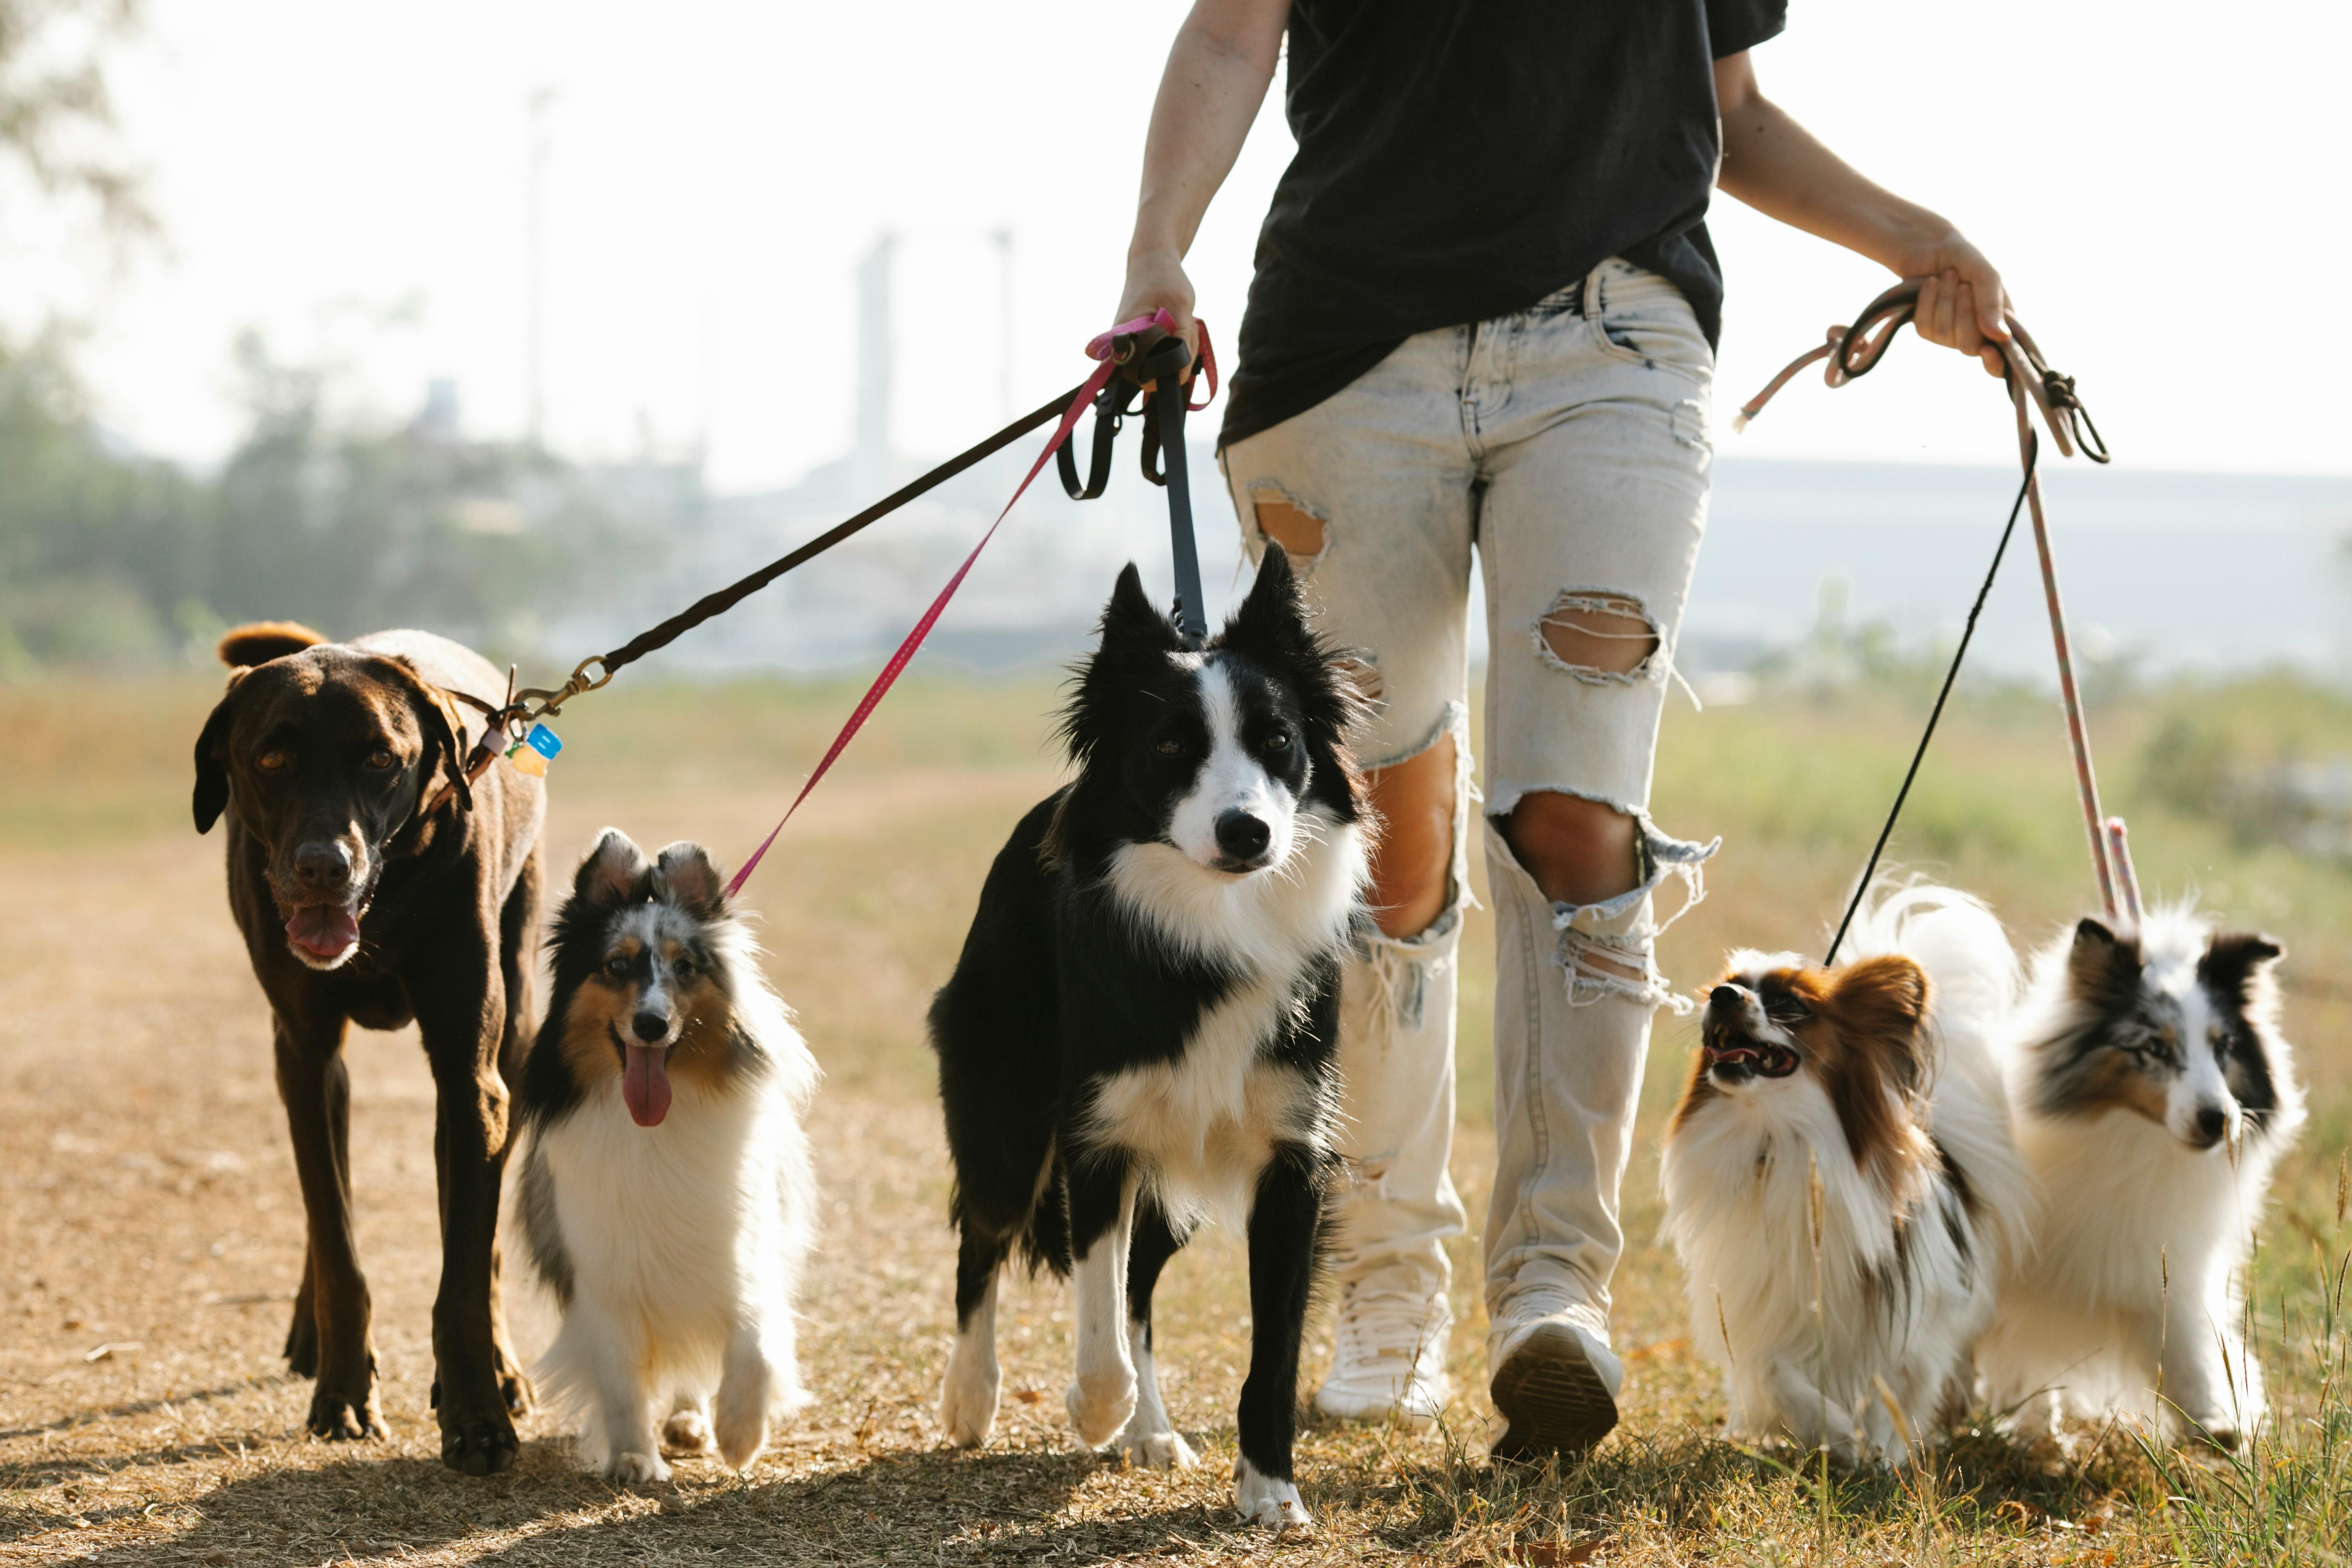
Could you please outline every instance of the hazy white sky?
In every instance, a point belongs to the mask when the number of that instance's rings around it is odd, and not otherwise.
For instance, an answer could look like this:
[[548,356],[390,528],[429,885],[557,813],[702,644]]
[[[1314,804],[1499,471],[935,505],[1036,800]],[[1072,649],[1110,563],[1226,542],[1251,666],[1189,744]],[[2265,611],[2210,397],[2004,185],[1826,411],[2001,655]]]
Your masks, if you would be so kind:
[[[260,325],[286,353],[348,355],[381,407],[406,411],[432,375],[455,377],[475,431],[522,427],[526,96],[550,87],[549,428],[558,445],[589,454],[634,450],[640,417],[667,443],[709,429],[713,478],[724,489],[782,483],[845,447],[850,428],[855,260],[883,228],[900,234],[898,428],[904,447],[943,453],[978,436],[999,414],[1000,285],[989,230],[1015,232],[1013,393],[1024,407],[1078,376],[1080,345],[1115,305],[1150,88],[1183,6],[1167,0],[782,5],[681,0],[658,7],[550,0],[153,0],[149,35],[122,60],[117,84],[131,140],[150,164],[170,247],[110,284],[85,253],[51,247],[0,279],[0,313],[65,302],[99,323],[84,357],[110,423],[147,447],[198,460],[220,456],[237,432],[227,347],[238,327]],[[1794,0],[1790,32],[1756,52],[1764,87],[1869,174],[1956,217],[1998,261],[2053,363],[2074,374],[2122,461],[2140,467],[2346,471],[2351,337],[2336,285],[2349,240],[2338,95],[2352,14],[2339,0],[2221,9],[2151,0],[1979,0],[1960,8],[1874,0]],[[1906,342],[1873,379],[1834,394],[1803,382],[1747,435],[1727,432],[1731,405],[1883,286],[1874,267],[1722,201],[1714,225],[1731,288],[1717,409],[1721,449],[1748,455],[2010,460],[2011,432],[1997,387],[1959,361]],[[1289,152],[1277,84],[1191,259],[1204,317],[1231,342],[1264,203]],[[41,231],[20,225],[0,243],[40,246]]]

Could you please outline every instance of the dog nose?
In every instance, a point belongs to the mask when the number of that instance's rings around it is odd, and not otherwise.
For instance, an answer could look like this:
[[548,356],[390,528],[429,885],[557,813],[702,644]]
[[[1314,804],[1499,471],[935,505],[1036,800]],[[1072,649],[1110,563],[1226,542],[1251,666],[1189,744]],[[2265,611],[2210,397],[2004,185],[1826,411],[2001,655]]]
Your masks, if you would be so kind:
[[2220,1106],[2207,1105],[2200,1108],[2197,1114],[2196,1126],[2201,1141],[2209,1145],[2219,1141],[2226,1131],[2228,1122],[2226,1113]]
[[667,1034],[670,1020],[664,1015],[649,1011],[642,1011],[635,1014],[633,1019],[633,1030],[640,1040],[648,1043],[658,1041]]
[[1271,828],[1267,823],[1249,812],[1237,809],[1222,814],[1215,824],[1215,835],[1220,850],[1230,858],[1245,860],[1253,859],[1265,853],[1271,840]]
[[349,846],[339,840],[307,842],[299,847],[294,857],[294,866],[298,880],[305,890],[337,892],[348,885],[352,876],[352,859]]
[[1725,984],[1713,988],[1709,994],[1710,1009],[1728,1013],[1742,1009],[1745,994],[1739,986]]

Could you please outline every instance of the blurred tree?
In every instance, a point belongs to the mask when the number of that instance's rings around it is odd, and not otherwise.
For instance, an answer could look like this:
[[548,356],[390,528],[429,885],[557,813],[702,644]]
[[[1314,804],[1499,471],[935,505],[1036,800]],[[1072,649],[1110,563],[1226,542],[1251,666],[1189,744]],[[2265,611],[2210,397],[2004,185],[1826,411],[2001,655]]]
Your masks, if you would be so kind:
[[104,65],[104,51],[134,31],[142,19],[141,0],[0,0],[0,163],[28,177],[37,193],[54,199],[87,198],[94,203],[108,235],[119,239],[152,234],[155,223],[144,199],[142,176],[119,141]]

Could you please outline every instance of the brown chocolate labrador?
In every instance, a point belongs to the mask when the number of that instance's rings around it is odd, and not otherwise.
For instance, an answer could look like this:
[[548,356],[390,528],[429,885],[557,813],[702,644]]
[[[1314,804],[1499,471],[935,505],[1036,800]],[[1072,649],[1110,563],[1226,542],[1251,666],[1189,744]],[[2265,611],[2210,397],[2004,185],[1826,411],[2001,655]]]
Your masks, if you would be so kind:
[[[349,1175],[349,1086],[342,1049],[348,1025],[386,1030],[416,1022],[438,1091],[436,1142],[444,1268],[432,1321],[444,1463],[472,1475],[507,1469],[517,1454],[512,1415],[528,1407],[529,1385],[508,1343],[499,1304],[497,1227],[509,1100],[530,1036],[542,880],[542,784],[500,761],[468,788],[462,777],[467,724],[449,692],[497,701],[505,683],[488,662],[463,647],[422,631],[390,631],[336,645],[299,626],[269,623],[229,632],[218,651],[235,673],[195,745],[194,821],[202,833],[226,811],[229,901],[272,1009],[277,1072],[307,1212],[308,1255],[285,1351],[294,1373],[316,1377],[308,1428],[330,1440],[382,1435],[368,1290],[356,1257]],[[457,787],[436,810],[422,813],[449,780]]]

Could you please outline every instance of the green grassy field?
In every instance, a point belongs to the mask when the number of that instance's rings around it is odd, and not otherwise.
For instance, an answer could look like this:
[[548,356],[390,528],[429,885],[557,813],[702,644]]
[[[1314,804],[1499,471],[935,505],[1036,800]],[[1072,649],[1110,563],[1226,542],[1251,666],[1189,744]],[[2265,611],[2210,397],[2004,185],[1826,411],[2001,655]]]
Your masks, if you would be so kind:
[[[1067,1303],[1045,1285],[1016,1289],[1006,1309],[1007,1418],[995,1447],[952,1456],[927,1411],[951,1329],[943,1170],[919,1016],[952,959],[987,864],[1015,816],[1060,776],[1047,738],[1055,679],[910,675],[783,838],[750,889],[775,973],[828,1074],[814,1124],[834,1233],[812,1281],[804,1342],[819,1406],[745,1479],[689,1465],[673,1485],[622,1493],[573,1472],[559,1436],[534,1418],[520,1467],[488,1483],[446,1477],[433,1464],[424,1317],[433,1281],[429,1085],[410,1046],[370,1036],[353,1044],[362,1221],[395,1436],[352,1450],[303,1440],[300,1391],[273,1369],[301,1235],[259,1005],[219,894],[218,848],[188,827],[189,747],[218,686],[207,677],[131,684],[66,680],[0,689],[0,1009],[19,1024],[0,1064],[0,1242],[19,1270],[1,1299],[0,1562],[401,1562],[1216,1560],[1515,1562],[2335,1563],[2352,1553],[2352,1407],[2344,1398],[2342,1157],[2351,1135],[2352,874],[2204,801],[2216,762],[2352,753],[2352,707],[2284,680],[2106,698],[2092,714],[2109,808],[2129,816],[2143,882],[2274,931],[2290,948],[2288,1026],[2315,1110],[2263,1231],[2251,1315],[2272,1378],[2277,1418],[2246,1456],[2168,1455],[2113,1431],[2056,1462],[1972,1428],[1915,1473],[1821,1477],[1796,1455],[1723,1444],[1712,1374],[1687,1349],[1673,1258],[1656,1241],[1656,1133],[1691,1042],[1688,1026],[1661,1018],[1633,1172],[1617,1323],[1632,1370],[1624,1427],[1588,1463],[1562,1473],[1489,1470],[1474,1246],[1456,1249],[1456,1405],[1434,1436],[1313,1425],[1301,1441],[1301,1483],[1320,1527],[1275,1542],[1234,1526],[1223,1479],[1245,1334],[1238,1249],[1207,1240],[1172,1268],[1161,1329],[1174,1414],[1208,1461],[1189,1477],[1139,1476],[1071,1448],[1054,1396],[1067,1371]],[[1794,694],[1667,719],[1654,807],[1667,832],[1725,838],[1703,902],[1662,943],[1664,973],[1696,987],[1730,945],[1817,946],[1875,832],[1928,697],[1907,678],[1826,699]],[[852,681],[673,686],[627,680],[575,704],[552,781],[549,851],[563,865],[609,820],[647,843],[692,836],[731,862],[757,842],[856,696]],[[2029,945],[2084,911],[2094,894],[2055,703],[1986,689],[1958,699],[1891,851],[1897,863],[1981,892]],[[1476,1216],[1489,1180],[1491,933],[1481,910],[1466,936],[1458,1179]]]

